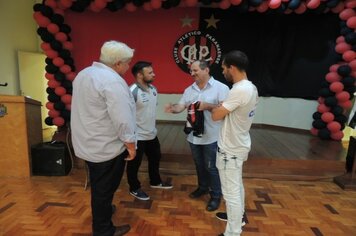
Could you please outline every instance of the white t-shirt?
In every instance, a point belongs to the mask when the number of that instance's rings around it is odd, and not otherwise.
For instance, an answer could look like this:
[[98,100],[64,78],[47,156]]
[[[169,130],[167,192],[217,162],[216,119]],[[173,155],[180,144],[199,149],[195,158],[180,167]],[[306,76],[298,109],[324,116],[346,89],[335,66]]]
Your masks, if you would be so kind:
[[[214,104],[218,104],[224,101],[229,91],[228,86],[218,81],[211,77],[206,85],[203,89],[199,89],[196,83],[193,83],[190,87],[186,88],[181,99],[180,98],[179,104],[182,104],[186,106],[194,102],[199,101]],[[211,117],[211,112],[206,110],[204,112],[204,133],[202,137],[195,137],[192,132],[187,136],[187,140],[191,143],[195,144],[200,145],[210,144],[216,142],[218,138],[219,130],[222,121],[213,121]]]
[[136,103],[136,113],[137,135],[137,140],[151,140],[155,138],[157,134],[156,123],[156,118],[157,96],[158,96],[157,89],[153,85],[149,85],[148,92],[138,84],[135,83],[130,86],[130,89],[135,99]]
[[125,149],[124,142],[132,143],[136,141],[135,103],[133,97],[125,80],[109,67],[99,62],[94,62],[91,66],[84,69],[78,73],[73,83],[73,91],[71,113],[71,129],[73,146],[76,156],[91,162],[102,162],[110,160],[122,153]]
[[220,149],[230,155],[233,155],[246,160],[251,146],[251,141],[249,132],[253,119],[258,101],[258,90],[249,80],[245,79],[234,84],[228,95],[227,99],[223,102],[222,106],[231,112],[223,120],[219,135],[218,145]]

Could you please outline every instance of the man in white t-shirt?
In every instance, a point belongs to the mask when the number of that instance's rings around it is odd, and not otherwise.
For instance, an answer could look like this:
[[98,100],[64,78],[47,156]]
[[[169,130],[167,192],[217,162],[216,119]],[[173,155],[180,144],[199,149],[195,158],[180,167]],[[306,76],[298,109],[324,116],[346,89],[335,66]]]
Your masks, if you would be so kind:
[[225,231],[222,235],[227,236],[236,236],[240,235],[242,231],[244,210],[244,188],[242,178],[242,170],[243,162],[247,160],[251,145],[251,141],[249,132],[255,112],[258,101],[258,93],[257,89],[247,78],[246,72],[248,65],[248,58],[242,51],[232,51],[224,56],[222,64],[223,73],[226,80],[233,83],[233,85],[226,100],[220,105],[212,110],[212,119],[216,121],[221,120],[223,121],[220,129],[218,141],[218,150],[216,164],[219,171],[221,182],[223,196],[226,202],[227,218],[227,223]]
[[159,167],[161,156],[160,144],[157,137],[156,120],[156,115],[157,99],[158,93],[156,88],[152,84],[155,78],[155,76],[151,62],[139,61],[132,67],[132,73],[136,79],[136,83],[132,84],[130,88],[136,103],[136,114],[137,136],[137,143],[136,158],[127,164],[127,178],[129,186],[129,190],[131,195],[140,200],[149,200],[150,198],[141,188],[141,184],[138,178],[138,171],[142,161],[143,155],[146,154],[148,163],[148,169],[151,188],[170,189],[174,186],[169,183],[162,181],[159,172]]

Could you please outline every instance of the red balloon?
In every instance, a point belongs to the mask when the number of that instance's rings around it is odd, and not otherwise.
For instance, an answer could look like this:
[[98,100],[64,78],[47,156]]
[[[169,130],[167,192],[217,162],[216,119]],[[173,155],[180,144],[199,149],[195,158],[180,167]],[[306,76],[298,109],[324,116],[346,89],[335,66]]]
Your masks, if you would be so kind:
[[73,45],[72,42],[68,41],[64,41],[66,42],[63,42],[63,48],[64,48],[71,51],[73,49]]
[[66,9],[71,7],[72,3],[73,0],[60,0],[59,3],[59,5],[62,7],[60,8]]
[[336,39],[336,43],[346,42],[345,41],[345,40],[344,36],[340,36]]
[[228,9],[231,5],[230,1],[228,0],[223,0],[219,3],[219,7],[222,9]]
[[315,136],[317,136],[319,131],[319,130],[313,127],[313,128],[310,129],[311,134]]
[[345,5],[341,0],[335,7],[330,10],[334,13],[339,13],[343,10],[345,9]]
[[336,82],[341,80],[341,77],[338,73],[334,72],[330,72],[326,74],[326,80],[330,83]]
[[345,21],[349,19],[351,17],[356,15],[355,11],[352,9],[343,9],[345,10],[341,11],[339,15],[340,19]]
[[60,112],[54,109],[48,111],[48,116],[54,118],[60,116]]
[[242,0],[231,0],[231,2],[230,0],[231,4],[236,6],[237,5],[241,4]]
[[320,4],[320,0],[307,0],[307,7],[310,9],[316,9]]
[[356,71],[356,60],[352,60],[351,63],[350,61],[348,65],[351,67],[352,71]]
[[91,2],[89,7],[91,11],[95,12],[99,12],[103,9],[97,7],[95,3],[93,2]]
[[269,7],[272,9],[277,9],[281,4],[281,0],[270,0],[268,3]]
[[65,108],[69,111],[71,110],[71,104],[65,104]]
[[43,51],[50,50],[52,49],[49,43],[43,42],[41,44],[41,48]]
[[65,74],[69,73],[71,71],[71,67],[67,65],[64,65],[60,67],[60,71]]
[[48,110],[53,110],[54,108],[54,103],[50,102],[47,102],[46,105],[45,105]]
[[55,92],[58,96],[62,96],[66,94],[66,89],[63,87],[60,86],[55,88]]
[[353,29],[356,29],[356,16],[353,16],[349,18],[346,23],[347,23],[347,26]]
[[268,10],[269,9],[268,2],[269,1],[264,1],[256,8],[258,12],[262,13]]
[[327,128],[333,133],[339,131],[340,131],[341,127],[340,123],[336,122],[337,121],[333,121],[327,124]]
[[62,32],[59,32],[55,34],[55,37],[58,41],[63,42],[67,41],[68,38],[66,34]]
[[341,42],[337,44],[335,48],[335,51],[339,53],[340,54],[342,54],[347,51],[351,49],[352,47],[351,45],[345,42]]
[[335,117],[333,113],[329,112],[325,112],[321,115],[321,119],[325,122],[328,123],[334,120]]
[[324,104],[319,104],[317,108],[318,112],[323,113],[330,111],[330,108]]
[[45,53],[47,56],[48,57],[52,59],[53,59],[57,57],[58,57],[58,52],[54,50],[50,49],[48,50],[46,50]]
[[66,94],[62,96],[61,97],[61,101],[66,104],[71,104],[72,96],[70,94]]
[[339,67],[339,65],[337,64],[335,64],[329,67],[329,69],[330,72],[337,72],[337,70]]
[[45,5],[51,7],[53,9],[57,8],[57,4],[55,0],[46,0],[44,3]]
[[47,82],[48,87],[53,88],[55,88],[61,85],[60,82],[59,82],[54,79],[50,80]]
[[102,9],[104,9],[106,7],[107,1],[105,0],[95,0],[94,2],[97,8]]
[[356,8],[356,1],[352,0],[346,0],[345,2],[345,6],[348,8],[353,9],[351,8]]
[[54,80],[55,78],[54,79],[54,74],[51,74],[46,72],[45,74],[45,78],[49,80]]
[[324,104],[325,100],[325,98],[321,97],[318,98],[318,103],[320,104]]
[[70,81],[73,81],[75,79],[76,75],[76,73],[74,72],[70,72],[66,74],[66,79]]
[[133,12],[137,10],[137,7],[131,2],[130,2],[125,5],[125,9],[130,12]]
[[344,91],[343,91],[339,93],[338,93],[335,95],[336,99],[340,102],[344,102],[349,100],[350,98],[350,94],[348,92]]
[[149,2],[145,2],[143,6],[143,8],[147,11],[152,11],[151,3]]
[[340,102],[337,104],[343,108],[348,109],[352,107],[352,102],[350,100],[346,100],[348,101]]
[[54,34],[58,33],[60,29],[59,28],[57,24],[51,23],[47,26],[47,29],[50,33]]
[[52,121],[54,125],[59,126],[57,127],[63,126],[65,122],[63,118],[61,117],[57,117],[53,118],[53,121]]
[[57,66],[57,67],[61,67],[64,63],[64,61],[61,57],[57,57],[53,59],[53,64]]
[[334,140],[338,141],[342,139],[344,137],[344,133],[342,131],[338,131],[334,133],[329,134],[331,135],[329,136]]
[[344,52],[342,56],[345,61],[348,62],[349,62],[355,59],[356,58],[356,54],[353,50],[349,50],[345,52]]
[[343,83],[339,82],[333,82],[329,87],[332,92],[338,93],[342,91],[343,91],[344,87]]
[[198,1],[199,0],[187,0],[185,1],[186,5],[186,6],[191,7],[193,7],[197,5]]
[[[152,9],[157,9],[161,8],[162,1],[160,0],[151,0],[150,2]],[[184,2],[187,6],[187,2],[182,1],[180,2]]]
[[301,2],[299,6],[295,11],[295,13],[299,14],[303,14],[306,10],[307,8],[304,2]]

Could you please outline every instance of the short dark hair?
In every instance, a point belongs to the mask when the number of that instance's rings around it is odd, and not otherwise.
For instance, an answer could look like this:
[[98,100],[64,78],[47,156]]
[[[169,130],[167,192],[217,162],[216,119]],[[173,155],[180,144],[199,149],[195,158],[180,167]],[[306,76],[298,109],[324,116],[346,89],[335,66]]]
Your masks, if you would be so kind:
[[247,71],[248,66],[249,62],[248,58],[246,54],[240,51],[236,50],[235,50],[227,53],[223,58],[223,64],[228,67],[233,66],[237,67],[239,70],[243,71]]
[[198,60],[199,61],[199,65],[200,69],[203,69],[201,70],[208,68],[209,68],[209,62],[205,60]]
[[143,61],[140,61],[136,62],[133,66],[131,70],[132,74],[136,77],[136,75],[140,72],[142,72],[143,68],[152,66],[152,63],[151,62]]

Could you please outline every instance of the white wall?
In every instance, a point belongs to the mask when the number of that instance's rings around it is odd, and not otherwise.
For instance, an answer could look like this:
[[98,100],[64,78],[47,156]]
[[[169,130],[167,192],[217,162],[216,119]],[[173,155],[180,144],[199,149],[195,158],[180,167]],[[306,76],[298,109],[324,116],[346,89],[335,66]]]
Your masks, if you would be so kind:
[[13,1],[0,0],[0,28],[1,32],[0,43],[0,84],[8,83],[8,87],[0,87],[0,94],[13,95],[20,95],[19,86],[19,76],[17,60],[17,51],[19,50],[33,52],[38,52],[38,40],[36,32],[37,26],[32,16],[33,12],[33,6],[36,2],[33,0],[11,0]]

